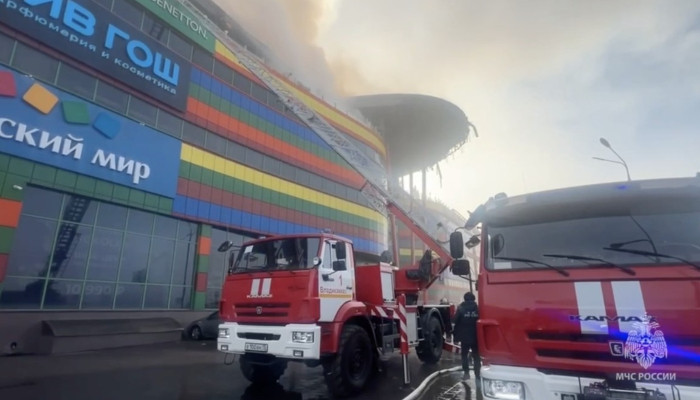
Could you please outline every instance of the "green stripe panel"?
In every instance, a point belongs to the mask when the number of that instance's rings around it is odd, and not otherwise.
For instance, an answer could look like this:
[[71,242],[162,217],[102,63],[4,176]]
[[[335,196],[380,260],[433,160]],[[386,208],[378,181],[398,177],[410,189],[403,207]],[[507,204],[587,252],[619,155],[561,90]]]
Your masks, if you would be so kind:
[[190,83],[190,96],[212,107],[225,114],[249,125],[276,138],[284,141],[294,146],[347,169],[353,169],[337,152],[330,149],[326,149],[303,139],[285,129],[254,114],[218,96],[195,83]]
[[4,227],[0,226],[0,254],[9,254],[11,249],[15,230],[14,228]]
[[194,310],[201,310],[205,309],[206,292],[194,292],[194,296],[193,307]]
[[173,199],[157,195],[72,172],[6,155],[0,153],[0,197],[15,200],[22,200],[22,191],[14,189],[14,185],[23,186],[29,183],[53,189],[60,190],[101,200],[109,201],[128,206],[166,214],[172,214]]
[[206,237],[210,238],[212,235],[212,227],[209,225],[205,224],[201,224],[200,227],[200,236]]
[[[275,191],[238,179],[227,176],[181,160],[181,164],[188,164],[179,171],[189,171],[189,176],[181,176],[181,177],[206,185],[214,187],[214,181],[221,182],[222,186],[216,188],[228,192],[268,203],[339,222],[348,224],[373,231],[377,231],[382,227],[379,222],[335,209],[319,204],[300,199],[281,192]],[[208,201],[212,199],[202,199]]]
[[204,273],[208,272],[209,260],[209,255],[197,255],[196,257],[197,269],[197,273]]

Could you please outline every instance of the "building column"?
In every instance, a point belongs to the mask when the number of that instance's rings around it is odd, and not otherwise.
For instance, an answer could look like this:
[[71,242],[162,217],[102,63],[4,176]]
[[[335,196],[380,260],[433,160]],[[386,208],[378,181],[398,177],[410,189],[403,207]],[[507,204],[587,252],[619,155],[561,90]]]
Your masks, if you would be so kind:
[[0,154],[0,265],[0,294],[2,290],[3,283],[7,273],[10,253],[15,232],[18,226],[22,207],[23,193],[23,189],[29,179],[27,175],[31,176],[31,171],[26,168],[20,168],[19,160],[2,154]]
[[209,258],[211,250],[211,239],[212,229],[210,225],[200,224],[196,248],[196,254],[195,258],[196,270],[195,285],[194,302],[193,306],[194,310],[205,310]]

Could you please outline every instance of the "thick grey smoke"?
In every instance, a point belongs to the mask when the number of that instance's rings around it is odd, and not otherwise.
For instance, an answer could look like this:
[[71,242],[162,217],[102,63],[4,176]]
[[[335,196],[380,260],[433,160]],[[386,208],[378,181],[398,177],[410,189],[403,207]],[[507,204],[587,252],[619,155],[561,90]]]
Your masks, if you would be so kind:
[[331,101],[337,100],[334,76],[326,61],[324,52],[320,47],[313,44],[319,32],[319,22],[324,12],[323,0],[215,0],[215,2],[256,38],[269,47],[275,58],[270,62],[272,67],[311,90],[315,94]]

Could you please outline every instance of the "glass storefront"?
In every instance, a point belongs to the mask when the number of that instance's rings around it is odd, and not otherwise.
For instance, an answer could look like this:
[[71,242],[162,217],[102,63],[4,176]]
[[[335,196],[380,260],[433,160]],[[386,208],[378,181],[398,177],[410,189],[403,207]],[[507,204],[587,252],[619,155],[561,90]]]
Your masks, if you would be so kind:
[[6,276],[0,294],[0,309],[86,310],[125,309],[191,309],[197,232],[196,224],[164,216],[68,194],[26,186],[19,225],[15,233]]

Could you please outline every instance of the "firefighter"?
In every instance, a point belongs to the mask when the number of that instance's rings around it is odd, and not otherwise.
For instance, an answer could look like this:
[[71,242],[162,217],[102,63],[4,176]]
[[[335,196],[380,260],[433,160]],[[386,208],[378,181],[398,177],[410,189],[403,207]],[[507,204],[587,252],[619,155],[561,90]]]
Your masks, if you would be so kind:
[[460,342],[462,365],[465,380],[470,378],[469,365],[469,352],[471,351],[474,369],[474,374],[476,378],[476,382],[479,383],[481,362],[479,358],[476,327],[476,323],[478,319],[478,307],[476,303],[474,294],[470,292],[464,293],[464,300],[457,309],[454,324],[454,337],[456,341]]

